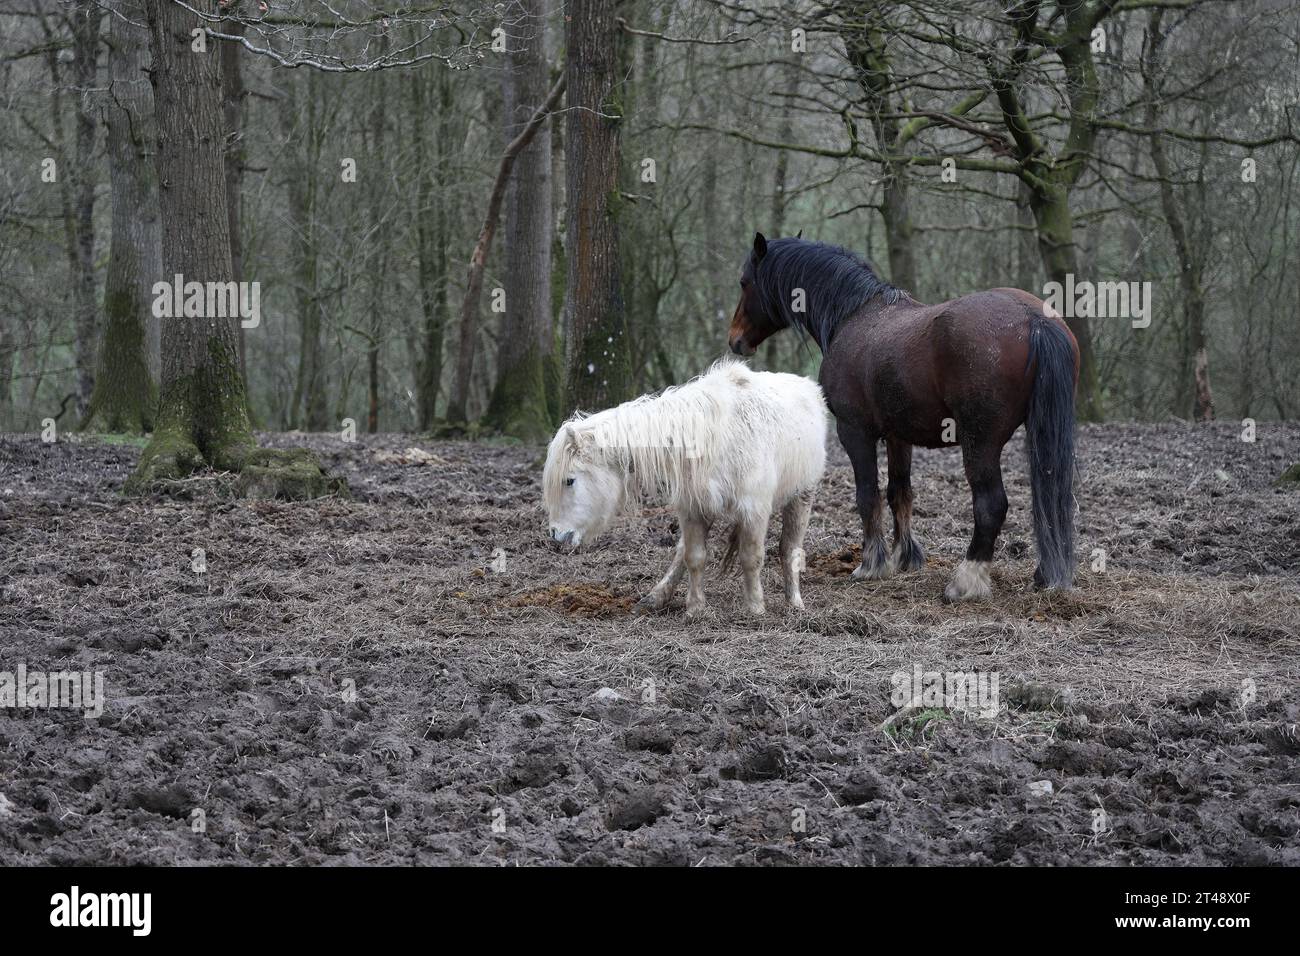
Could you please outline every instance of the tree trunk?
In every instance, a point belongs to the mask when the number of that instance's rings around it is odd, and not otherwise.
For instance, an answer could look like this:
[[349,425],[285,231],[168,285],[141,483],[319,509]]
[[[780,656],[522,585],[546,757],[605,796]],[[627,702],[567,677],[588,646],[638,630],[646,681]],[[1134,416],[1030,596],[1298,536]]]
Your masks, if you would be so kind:
[[[1050,172],[1040,171],[1041,188],[1031,190],[1031,205],[1035,218],[1039,251],[1048,281],[1059,283],[1062,288],[1067,287],[1069,275],[1079,276],[1077,249],[1075,243],[1068,185],[1052,181]],[[1080,374],[1078,386],[1078,417],[1086,421],[1100,421],[1102,417],[1099,388],[1089,317],[1073,315],[1074,309],[1067,309],[1064,320],[1076,338],[1080,352]]]
[[[205,466],[241,472],[239,490],[248,495],[302,498],[346,490],[346,484],[324,477],[313,455],[302,450],[280,451],[257,449],[250,429],[243,378],[239,372],[236,321],[203,311],[203,315],[165,319],[163,329],[163,372],[155,433],[126,487],[129,492],[146,492],[160,483],[181,478]],[[220,60],[209,39],[208,53],[191,52],[192,13],[168,0],[145,0],[153,68],[151,73],[158,130],[157,172],[159,181],[164,276],[182,275],[185,282],[233,282],[225,185]],[[192,7],[209,16],[218,13],[217,0],[191,0]]]
[[[1183,378],[1190,392],[1193,417],[1198,422],[1213,421],[1214,413],[1205,329],[1205,297],[1203,285],[1203,259],[1193,247],[1174,188],[1173,174],[1161,135],[1151,135],[1150,150],[1159,185],[1162,211],[1173,242],[1179,265],[1179,280],[1182,297],[1187,350],[1192,360],[1190,370],[1185,368]],[[1149,27],[1151,38],[1143,71],[1147,86],[1148,97],[1145,114],[1147,128],[1156,127],[1163,35],[1160,28],[1164,11],[1158,8],[1149,12]],[[1203,171],[1197,183],[1204,189]],[[1207,158],[1202,152],[1202,171]]]
[[[309,71],[302,80],[308,85],[303,97],[291,78],[286,106],[285,128],[287,136],[301,144],[296,167],[289,182],[289,200],[296,256],[295,295],[299,328],[299,354],[289,427],[322,432],[330,426],[325,391],[324,354],[322,339],[324,323],[319,257],[320,251],[317,208],[321,162],[322,130],[317,108],[319,99],[317,75]],[[301,113],[298,106],[301,101],[304,107]]]
[[498,224],[501,207],[514,165],[519,155],[533,140],[559,102],[565,83],[563,76],[553,87],[544,104],[535,111],[525,126],[503,152],[489,197],[487,210],[470,261],[460,316],[460,328],[455,381],[446,417],[448,424],[461,425],[466,423],[470,387],[472,376],[479,307],[487,259]]
[[[894,82],[884,31],[880,29],[876,4],[865,4],[856,6],[850,20],[857,28],[845,30],[846,48],[860,88],[863,92],[873,131],[881,151],[891,155],[897,152],[900,129],[890,95]],[[882,202],[880,211],[885,228],[890,269],[889,282],[918,296],[913,223],[904,161],[888,161],[882,164]]]
[[[241,61],[244,49],[237,42],[222,42],[221,48],[223,87],[223,111],[226,135],[225,166],[229,230],[233,276],[237,282],[245,279],[241,230],[241,197],[246,153],[244,141],[244,104],[246,93],[242,79]],[[241,374],[247,383],[246,336],[242,324],[238,331],[239,358]],[[247,27],[239,20],[223,25],[223,31],[241,37]]]
[[153,284],[162,278],[157,187],[151,152],[153,117],[152,94],[144,68],[147,61],[148,33],[141,24],[144,10],[135,1],[118,0],[110,20],[109,95],[105,110],[110,173],[112,234],[104,297],[104,328],[93,394],[81,424],[82,429],[136,433],[152,431],[157,393],[150,368],[149,331],[152,320]]
[[568,405],[593,411],[615,405],[629,397],[631,376],[628,339],[621,291],[617,228],[621,109],[616,91],[619,31],[614,18],[614,0],[572,0],[567,8],[566,38],[569,91],[565,134],[568,214],[567,239],[568,279],[566,291]]
[[[554,429],[547,403],[546,367],[553,345],[551,306],[552,177],[550,122],[549,118],[518,157],[505,200],[505,310],[502,321],[496,381],[485,419],[490,428],[527,441],[545,441]],[[546,100],[549,78],[544,43],[546,0],[521,0],[520,7],[526,27],[520,48],[509,51],[510,58],[503,73],[503,91],[505,138],[512,141]]]
[[95,181],[93,157],[97,128],[95,96],[100,28],[104,10],[95,0],[76,0],[71,16],[73,47],[72,81],[76,98],[75,119],[75,160],[61,171],[68,181],[73,205],[70,227],[69,253],[76,314],[77,411],[84,418],[93,395],[98,331],[94,254],[94,231]]
[[414,120],[417,158],[416,225],[419,288],[422,314],[421,350],[416,370],[417,413],[420,428],[427,431],[433,427],[442,369],[444,334],[449,319],[448,296],[448,236],[452,197],[447,183],[451,153],[453,95],[449,70],[444,69],[437,72],[437,117],[435,158],[430,172],[424,120],[425,112],[423,78],[425,71],[412,71],[415,113]]

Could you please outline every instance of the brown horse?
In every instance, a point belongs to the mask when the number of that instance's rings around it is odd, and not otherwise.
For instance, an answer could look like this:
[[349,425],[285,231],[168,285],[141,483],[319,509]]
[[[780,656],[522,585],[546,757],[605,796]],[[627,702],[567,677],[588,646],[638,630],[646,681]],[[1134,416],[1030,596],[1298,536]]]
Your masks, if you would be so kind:
[[[936,305],[923,304],[879,278],[866,261],[846,249],[800,239],[767,240],[759,233],[742,272],[740,296],[729,331],[731,350],[746,356],[772,334],[788,326],[811,336],[824,354],[819,379],[854,470],[863,534],[862,560],[852,577],[873,579],[924,565],[924,554],[911,532],[912,494],[910,480],[912,448],[959,444],[973,497],[975,534],[944,595],[950,601],[990,596],[989,563],[1008,508],[1000,466],[1002,449],[1020,425],[1025,423],[1038,565],[1033,581],[1039,588],[1070,588],[1073,578],[1074,397],[1079,365],[1078,345],[1065,323],[1037,297],[1012,288],[973,293]],[[883,534],[876,447],[883,438],[888,454],[887,498],[894,516],[894,551],[888,553]]]

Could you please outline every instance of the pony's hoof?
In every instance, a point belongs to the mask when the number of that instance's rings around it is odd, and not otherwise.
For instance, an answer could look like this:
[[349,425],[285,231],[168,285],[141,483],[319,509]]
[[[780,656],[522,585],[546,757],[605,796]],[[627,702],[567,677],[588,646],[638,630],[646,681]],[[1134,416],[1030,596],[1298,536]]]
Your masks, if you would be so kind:
[[638,614],[649,614],[656,613],[662,610],[666,603],[652,595],[646,595],[636,602],[633,608],[633,613]]
[[685,617],[689,620],[700,620],[704,618],[706,613],[706,605],[688,605],[685,611]]
[[760,603],[758,604],[751,604],[746,606],[745,610],[748,615],[756,617],[763,616],[765,613],[765,605]]
[[963,601],[987,599],[992,596],[988,562],[964,560],[959,563],[952,579],[946,588],[944,594],[945,601],[952,603]]
[[792,610],[801,611],[805,611],[805,605],[801,597],[796,596],[788,601],[789,606]]

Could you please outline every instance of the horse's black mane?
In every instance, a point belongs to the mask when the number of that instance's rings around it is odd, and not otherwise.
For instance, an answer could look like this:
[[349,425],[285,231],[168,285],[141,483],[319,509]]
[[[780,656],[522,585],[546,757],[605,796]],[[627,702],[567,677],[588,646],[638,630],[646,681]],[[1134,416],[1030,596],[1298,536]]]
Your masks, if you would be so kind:
[[[753,280],[766,314],[783,327],[810,333],[823,351],[841,324],[876,296],[884,296],[886,302],[892,303],[905,293],[879,277],[867,260],[842,247],[794,238],[768,241],[766,253],[756,267]],[[804,290],[804,312],[793,311],[795,289]]]

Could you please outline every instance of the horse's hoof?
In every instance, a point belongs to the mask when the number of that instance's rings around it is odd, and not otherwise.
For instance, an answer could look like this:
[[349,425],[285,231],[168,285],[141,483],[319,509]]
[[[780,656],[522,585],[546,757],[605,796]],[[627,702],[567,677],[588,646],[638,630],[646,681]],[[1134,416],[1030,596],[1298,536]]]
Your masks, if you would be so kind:
[[924,567],[926,561],[923,549],[913,538],[909,538],[900,545],[895,545],[890,555],[890,567],[892,571],[903,573],[919,570]]
[[965,601],[986,599],[992,596],[988,562],[964,560],[959,563],[952,579],[944,590],[944,600],[950,603]]
[[790,608],[797,611],[805,611],[805,605],[801,597],[796,597],[789,600],[788,603]]
[[888,577],[891,572],[888,562],[885,562],[869,568],[866,564],[861,564],[851,573],[851,579],[856,580],[882,580]]

